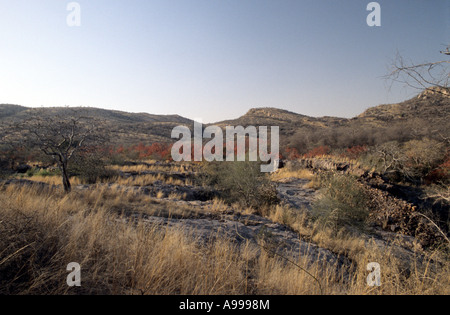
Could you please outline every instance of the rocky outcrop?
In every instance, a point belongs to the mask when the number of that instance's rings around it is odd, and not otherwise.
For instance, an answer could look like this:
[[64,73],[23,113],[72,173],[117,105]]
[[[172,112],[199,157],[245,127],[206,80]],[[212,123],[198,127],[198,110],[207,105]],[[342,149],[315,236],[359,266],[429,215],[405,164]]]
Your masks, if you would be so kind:
[[334,161],[331,159],[303,159],[293,162],[298,166],[311,169],[315,172],[332,171],[347,174],[351,174],[358,177],[360,182],[367,192],[370,212],[370,221],[388,231],[399,233],[405,235],[413,236],[425,247],[433,246],[445,242],[443,235],[436,227],[433,222],[422,214],[419,210],[425,209],[434,207],[433,203],[427,203],[419,197],[420,193],[417,188],[397,185],[389,182],[379,174],[365,170],[353,163],[341,162]]
[[362,176],[366,177],[369,176],[377,176],[372,172],[370,172],[360,167],[356,164],[351,162],[340,162],[335,160],[331,158],[306,158],[293,161],[289,161],[286,165],[286,167],[301,168],[305,168],[313,170],[314,172],[329,171],[334,171],[351,174],[358,176]]
[[308,184],[309,180],[292,178],[289,178],[278,181],[276,184],[278,196],[282,204],[285,204],[295,209],[302,209],[309,210],[317,195],[317,192],[312,189],[305,188],[306,184]]
[[428,88],[423,92],[416,97],[419,99],[428,99],[431,97],[438,95],[438,96],[442,96],[450,98],[450,88],[437,87],[436,85],[436,87],[432,87]]

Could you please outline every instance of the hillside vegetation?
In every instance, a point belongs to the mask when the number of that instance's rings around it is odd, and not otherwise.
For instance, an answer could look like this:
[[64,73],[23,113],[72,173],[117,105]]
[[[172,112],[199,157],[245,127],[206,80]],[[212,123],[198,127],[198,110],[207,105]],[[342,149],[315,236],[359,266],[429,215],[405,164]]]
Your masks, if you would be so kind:
[[[416,97],[398,104],[382,105],[368,109],[360,115],[351,119],[332,117],[311,117],[275,108],[258,108],[252,109],[243,116],[237,119],[214,123],[221,127],[230,126],[280,126],[280,137],[283,145],[293,147],[304,153],[316,146],[327,145],[338,148],[360,145],[371,145],[378,144],[391,140],[405,141],[426,136],[440,140],[450,138],[450,132],[447,118],[450,114],[450,99],[448,95],[427,90]],[[26,121],[38,115],[46,119],[51,119],[52,117],[69,115],[75,111],[80,111],[83,115],[98,119],[105,123],[107,130],[114,135],[111,141],[116,144],[132,144],[161,142],[166,143],[174,142],[170,137],[172,128],[178,125],[185,125],[192,128],[192,120],[175,115],[152,115],[145,113],[134,114],[130,113],[93,108],[44,108],[34,109],[21,106],[0,104],[0,123],[5,123]]]

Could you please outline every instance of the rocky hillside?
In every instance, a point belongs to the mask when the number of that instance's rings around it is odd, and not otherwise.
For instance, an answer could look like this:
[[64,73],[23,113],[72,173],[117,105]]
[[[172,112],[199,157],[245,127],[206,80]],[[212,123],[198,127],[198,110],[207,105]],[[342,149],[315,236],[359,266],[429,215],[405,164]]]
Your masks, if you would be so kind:
[[348,121],[349,119],[333,117],[319,117],[321,118],[307,116],[276,108],[255,108],[250,110],[243,116],[242,115],[239,119],[223,121],[214,124],[223,127],[229,125],[236,126],[238,125],[247,126],[251,125],[256,126],[280,126],[281,130],[289,133],[293,129],[300,127],[323,128],[338,126]]
[[260,108],[252,109],[240,118],[233,120],[223,121],[215,124],[224,127],[228,125],[257,126],[280,126],[281,145],[294,147],[305,153],[315,147],[323,145],[336,149],[360,145],[374,145],[395,140],[400,142],[423,137],[435,138],[441,140],[450,137],[450,130],[448,122],[450,115],[450,99],[448,90],[436,89],[428,89],[412,99],[397,104],[383,105],[370,108],[363,113],[351,119],[335,117],[310,117],[275,108]]
[[450,115],[450,92],[438,88],[438,92],[432,89],[428,89],[412,99],[396,104],[382,105],[370,108],[358,116],[351,119],[340,118],[336,117],[311,117],[275,108],[258,108],[252,109],[243,116],[237,119],[215,123],[220,126],[233,125],[241,125],[245,126],[250,125],[278,125],[281,127],[303,127],[307,126],[317,128],[331,128],[341,126],[375,126],[385,127],[392,123],[404,122],[410,119],[417,119],[426,122],[446,121]]
[[386,122],[399,121],[418,118],[426,121],[447,120],[450,114],[450,93],[448,90],[438,89],[427,89],[416,97],[401,103],[388,105],[382,105],[375,107],[369,109],[357,117],[357,120],[368,121],[373,120]]

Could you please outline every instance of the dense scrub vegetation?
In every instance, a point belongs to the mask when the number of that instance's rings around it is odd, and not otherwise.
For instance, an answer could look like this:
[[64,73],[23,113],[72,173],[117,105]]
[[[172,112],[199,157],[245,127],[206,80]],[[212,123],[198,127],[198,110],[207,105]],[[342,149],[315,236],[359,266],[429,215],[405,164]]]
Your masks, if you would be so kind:
[[291,147],[287,147],[284,152],[284,156],[289,159],[311,158],[325,156],[334,156],[338,159],[345,158],[360,163],[369,169],[373,168],[376,171],[390,178],[390,180],[397,182],[407,182],[415,184],[448,184],[450,172],[450,147],[444,142],[428,138],[424,138],[419,140],[411,140],[406,142],[390,141],[379,144],[374,146],[362,145],[334,149],[329,146],[318,146],[302,155],[296,148]]

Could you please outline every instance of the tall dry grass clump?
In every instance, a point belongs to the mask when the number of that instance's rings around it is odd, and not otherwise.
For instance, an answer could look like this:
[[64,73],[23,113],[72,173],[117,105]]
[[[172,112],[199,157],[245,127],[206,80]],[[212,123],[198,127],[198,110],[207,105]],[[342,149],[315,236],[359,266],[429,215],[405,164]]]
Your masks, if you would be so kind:
[[304,179],[312,180],[315,176],[313,172],[310,170],[303,168],[302,168],[285,167],[280,169],[276,172],[275,172],[271,175],[271,179],[274,181],[279,181],[285,179],[293,178]]

